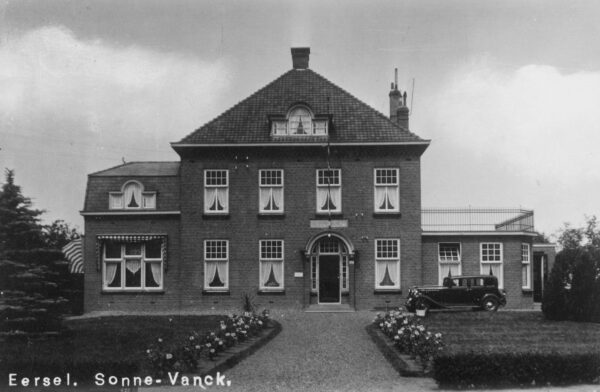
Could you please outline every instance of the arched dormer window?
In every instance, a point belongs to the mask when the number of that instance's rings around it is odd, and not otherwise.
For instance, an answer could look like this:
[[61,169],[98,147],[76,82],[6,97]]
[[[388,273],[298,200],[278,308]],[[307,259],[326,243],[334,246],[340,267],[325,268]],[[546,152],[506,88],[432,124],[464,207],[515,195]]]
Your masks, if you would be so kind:
[[145,192],[144,187],[139,181],[128,181],[123,186],[120,192],[109,192],[109,209],[156,209],[156,192]]
[[316,117],[307,107],[298,105],[293,107],[289,110],[285,119],[272,119],[272,134],[276,136],[323,136],[327,135],[327,125],[328,121],[327,117]]

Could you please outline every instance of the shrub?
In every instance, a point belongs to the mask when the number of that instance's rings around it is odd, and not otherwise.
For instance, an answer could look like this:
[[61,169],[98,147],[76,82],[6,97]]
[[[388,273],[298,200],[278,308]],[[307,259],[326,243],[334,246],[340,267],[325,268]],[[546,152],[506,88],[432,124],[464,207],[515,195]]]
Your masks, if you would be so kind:
[[422,324],[418,318],[411,314],[404,313],[400,311],[389,311],[382,315],[378,314],[373,323],[382,330],[389,338],[393,340],[395,345],[401,353],[418,357],[421,361],[426,369],[433,359],[442,351],[443,347],[442,337],[441,333],[432,333]]
[[545,288],[542,309],[546,318],[552,320],[567,320],[600,322],[600,280],[597,275],[600,267],[600,253],[592,247],[577,247],[564,249],[558,254],[554,265]]
[[528,352],[524,353],[460,353],[449,355],[441,355],[435,358],[433,362],[434,379],[443,387],[475,388],[498,387],[513,385],[529,386],[534,385],[561,385],[587,383],[593,383],[600,375],[600,354],[593,353],[568,354]]

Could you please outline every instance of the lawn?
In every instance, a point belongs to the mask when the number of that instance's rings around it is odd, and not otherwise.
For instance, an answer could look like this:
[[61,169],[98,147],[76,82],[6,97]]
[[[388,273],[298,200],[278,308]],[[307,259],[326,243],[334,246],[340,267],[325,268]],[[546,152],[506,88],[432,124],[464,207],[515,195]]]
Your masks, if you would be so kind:
[[137,373],[145,365],[147,348],[160,337],[166,342],[182,340],[192,331],[203,332],[216,329],[224,316],[210,316],[130,316],[108,317],[71,321],[67,324],[67,330],[60,336],[29,340],[23,337],[9,339],[1,342],[0,359],[0,376],[4,378],[9,372],[39,376],[61,374],[68,372],[86,380],[98,371],[110,372],[115,375]]
[[432,332],[441,332],[446,346],[445,352],[451,354],[475,351],[480,352],[509,353],[524,352],[552,352],[565,353],[600,352],[600,324],[590,323],[547,321],[541,312],[520,312],[501,311],[497,312],[431,312],[422,321]]

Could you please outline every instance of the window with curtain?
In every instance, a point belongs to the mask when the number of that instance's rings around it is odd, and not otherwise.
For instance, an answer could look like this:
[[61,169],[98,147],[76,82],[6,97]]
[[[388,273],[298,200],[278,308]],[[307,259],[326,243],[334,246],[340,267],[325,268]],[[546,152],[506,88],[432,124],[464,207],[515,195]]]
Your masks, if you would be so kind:
[[229,281],[228,276],[228,266],[229,262],[228,255],[228,240],[206,240],[204,243],[204,258],[205,270],[204,289],[207,291],[225,291],[229,289],[228,285]]
[[399,169],[395,168],[383,168],[381,169],[375,169],[374,182],[374,212],[400,212],[399,203]]
[[502,243],[481,243],[480,248],[481,274],[486,275],[493,275],[497,277],[499,288],[503,288],[503,250]]
[[439,280],[439,284],[443,284],[443,279],[450,276],[457,276],[461,275],[461,243],[438,243]]
[[317,213],[342,213],[341,198],[341,194],[342,190],[341,185],[341,169],[317,169],[316,200],[317,205],[316,207]]
[[267,291],[280,291],[284,289],[284,244],[283,240],[259,240],[260,256],[259,266],[260,272],[260,289]]
[[156,192],[145,192],[142,184],[136,181],[128,181],[123,186],[121,192],[109,192],[109,209],[156,209]]
[[209,214],[226,214],[229,212],[228,177],[228,170],[205,170],[204,175],[204,213]]
[[530,251],[530,245],[526,243],[521,243],[521,250],[522,272],[522,289],[531,289],[531,274]]
[[288,118],[288,135],[312,135],[313,133],[312,114],[305,108],[301,107],[297,107],[290,112]]
[[145,242],[129,242],[107,241],[103,243],[103,289],[107,291],[144,291],[159,290],[163,288],[163,252],[161,240],[150,240]]
[[280,214],[284,212],[284,193],[283,170],[277,169],[259,170],[259,209],[260,213],[269,214]]
[[279,136],[327,136],[328,121],[327,117],[321,116],[319,118],[315,118],[309,109],[303,106],[294,106],[288,113],[286,119],[272,119],[272,135]]
[[379,290],[394,289],[400,289],[400,239],[375,239],[375,288]]

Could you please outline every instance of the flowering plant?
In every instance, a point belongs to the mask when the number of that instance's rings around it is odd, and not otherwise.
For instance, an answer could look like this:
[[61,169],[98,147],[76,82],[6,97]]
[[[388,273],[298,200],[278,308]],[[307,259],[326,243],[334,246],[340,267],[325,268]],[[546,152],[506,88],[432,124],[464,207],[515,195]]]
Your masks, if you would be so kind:
[[441,333],[433,333],[426,328],[417,317],[412,314],[399,311],[390,311],[383,314],[378,314],[373,323],[386,335],[393,340],[395,345],[401,353],[407,354],[413,356],[418,357],[426,369],[432,362],[434,357],[442,351],[444,346]]
[[[183,370],[193,372],[198,368],[203,354],[210,360],[214,360],[216,356],[227,348],[233,346],[239,342],[245,340],[250,336],[259,334],[261,330],[267,327],[269,322],[269,311],[265,310],[259,314],[246,312],[241,315],[230,315],[219,322],[219,327],[215,330],[201,334],[195,331],[190,333],[181,341],[167,345],[160,336],[146,351],[147,358],[152,372],[156,377],[165,377],[167,372]],[[170,324],[173,319],[169,319]]]

